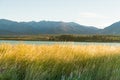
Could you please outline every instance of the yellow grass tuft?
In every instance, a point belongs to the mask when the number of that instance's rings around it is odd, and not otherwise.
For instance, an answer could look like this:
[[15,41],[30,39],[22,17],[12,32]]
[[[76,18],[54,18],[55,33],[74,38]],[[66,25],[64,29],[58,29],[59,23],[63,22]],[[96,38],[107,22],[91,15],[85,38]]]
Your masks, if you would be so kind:
[[1,44],[0,47],[0,80],[45,80],[119,80],[120,78],[120,46],[113,46],[93,45],[33,45],[19,44],[15,45],[7,44]]

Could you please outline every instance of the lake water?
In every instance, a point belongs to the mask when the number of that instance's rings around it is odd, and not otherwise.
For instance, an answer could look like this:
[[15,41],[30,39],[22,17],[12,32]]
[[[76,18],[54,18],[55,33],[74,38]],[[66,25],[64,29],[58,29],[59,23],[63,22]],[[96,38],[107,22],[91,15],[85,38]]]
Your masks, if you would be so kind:
[[99,42],[63,42],[49,41],[18,41],[4,40],[0,40],[0,44],[6,43],[13,44],[22,44],[20,43],[29,44],[40,45],[45,44],[46,45],[59,44],[67,44],[80,45],[105,45],[116,46],[120,46],[120,43],[105,43],[101,42],[103,43]]

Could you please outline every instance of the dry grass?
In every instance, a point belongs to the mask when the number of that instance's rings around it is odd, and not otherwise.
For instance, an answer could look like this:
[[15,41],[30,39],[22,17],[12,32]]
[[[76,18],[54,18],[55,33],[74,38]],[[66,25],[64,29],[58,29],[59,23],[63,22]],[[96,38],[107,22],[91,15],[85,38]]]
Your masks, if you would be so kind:
[[79,45],[81,46],[75,45],[29,45],[23,44],[13,45],[7,44],[3,44],[1,45],[0,46],[0,80],[120,80],[120,47],[118,46],[110,46],[90,45],[86,46],[84,45]]

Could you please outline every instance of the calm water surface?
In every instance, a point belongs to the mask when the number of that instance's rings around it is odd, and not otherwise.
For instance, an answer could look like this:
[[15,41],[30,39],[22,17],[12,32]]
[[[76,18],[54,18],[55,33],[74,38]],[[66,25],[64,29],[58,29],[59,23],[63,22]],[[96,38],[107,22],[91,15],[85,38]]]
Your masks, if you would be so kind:
[[29,44],[41,45],[45,44],[46,45],[59,44],[67,44],[80,45],[107,45],[116,46],[120,46],[120,43],[105,43],[101,42],[103,43],[99,42],[63,42],[49,41],[18,41],[4,40],[0,40],[0,44],[6,43],[13,44],[22,44],[20,43]]

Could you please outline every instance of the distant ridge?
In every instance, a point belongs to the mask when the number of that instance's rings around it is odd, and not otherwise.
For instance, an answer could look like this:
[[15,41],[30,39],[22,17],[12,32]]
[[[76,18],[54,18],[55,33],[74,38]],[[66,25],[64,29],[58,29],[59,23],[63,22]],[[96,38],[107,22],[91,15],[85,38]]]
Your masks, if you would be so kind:
[[109,34],[116,35],[120,34],[120,21],[115,23],[114,23],[111,25],[105,28],[100,32],[103,34]]
[[37,22],[33,21],[27,22],[18,22],[5,19],[0,19],[0,35],[30,35],[45,34],[120,34],[120,22],[117,22],[103,29],[99,29],[95,27],[91,26],[86,26],[78,24],[74,22],[65,22],[57,21],[59,22],[53,21],[41,21]]
[[4,19],[0,19],[0,34],[6,35],[6,34],[10,35],[8,34],[24,35],[28,35],[43,34],[94,34],[96,33],[98,29],[94,27],[80,25],[76,23],[72,22],[63,22],[47,21],[43,21],[37,22],[33,21],[27,22],[17,22],[9,20]]

